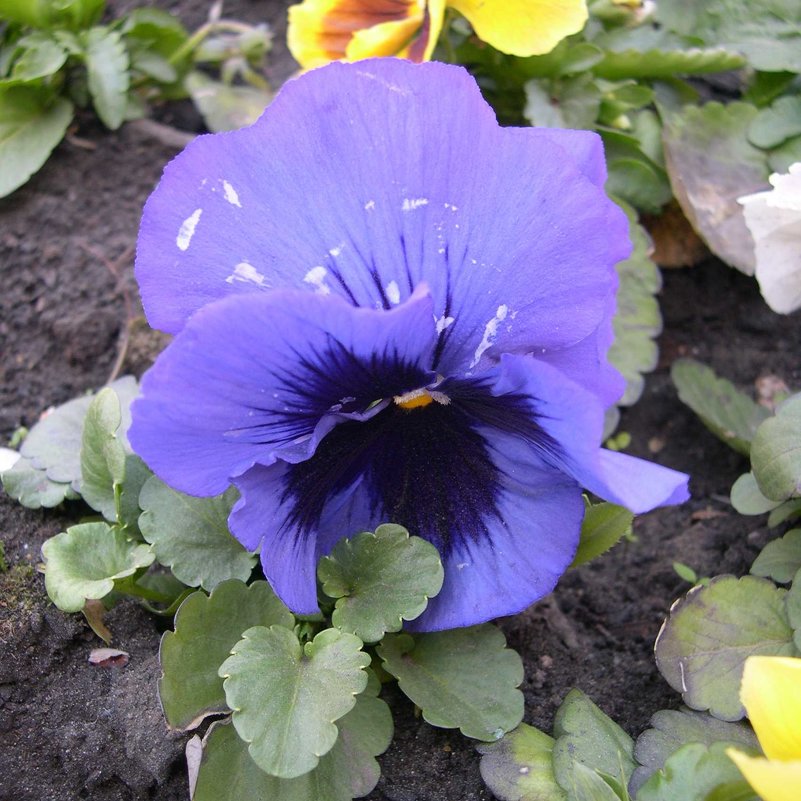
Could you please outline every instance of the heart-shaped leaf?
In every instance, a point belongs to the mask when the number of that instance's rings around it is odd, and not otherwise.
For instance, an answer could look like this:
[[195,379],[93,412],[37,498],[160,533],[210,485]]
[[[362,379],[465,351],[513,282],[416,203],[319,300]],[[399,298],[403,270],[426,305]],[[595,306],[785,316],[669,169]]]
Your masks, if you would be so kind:
[[780,538],[769,542],[762,550],[753,564],[750,571],[754,575],[769,578],[778,583],[787,583],[793,580],[794,575],[801,567],[801,529],[793,529]]
[[401,689],[422,711],[424,718],[433,725],[444,728],[459,728],[465,736],[489,742],[497,740],[520,723],[523,715],[523,694],[517,689],[523,678],[522,661],[516,652],[507,648],[502,631],[491,625],[486,624],[473,627],[414,635],[403,634],[386,636],[377,649],[385,669],[397,678]]
[[237,489],[231,488],[223,494],[212,498],[195,498],[173,490],[154,476],[147,480],[139,497],[139,505],[144,510],[139,519],[139,527],[146,540],[152,544],[159,562],[170,567],[178,579],[189,586],[201,586],[209,592],[224,580],[234,578],[246,581],[250,576],[257,558],[247,551],[230,533],[227,520],[232,506],[238,496]]
[[801,495],[801,393],[791,397],[778,408],[775,416],[767,420],[762,424],[754,437],[751,451],[752,469],[761,492],[768,498],[775,501],[783,501]]
[[193,593],[179,607],[175,620],[175,630],[164,634],[159,651],[163,673],[159,683],[159,690],[164,713],[170,726],[184,730],[195,728],[207,715],[228,711],[223,683],[218,673],[220,666],[247,629],[257,626],[279,625],[291,630],[295,619],[264,580],[248,586],[236,579],[219,583],[209,597],[202,592]]
[[149,565],[155,560],[151,547],[132,541],[121,531],[102,522],[94,522],[77,525],[46,541],[41,548],[46,565],[45,583],[48,594],[56,606],[66,612],[76,612],[81,610],[88,599],[100,599],[113,590],[115,580],[124,578]]
[[334,548],[329,556],[322,558],[318,567],[318,574],[324,594],[337,599],[331,622],[338,628],[356,635],[365,642],[376,642],[387,632],[399,632],[404,620],[413,620],[424,611],[429,598],[437,594],[442,586],[444,571],[436,548],[421,538],[411,537],[405,528],[395,525],[381,525],[374,533],[366,532],[357,535],[351,540],[343,539]]
[[364,669],[370,664],[370,656],[361,650],[362,642],[356,636],[328,628],[303,646],[293,632],[280,626],[258,626],[247,630],[219,671],[222,676],[228,705],[233,711],[233,723],[240,737],[248,743],[250,756],[263,771],[281,778],[294,778],[315,769],[321,756],[330,751],[339,736],[335,722],[353,709],[356,696],[366,688],[368,677]]

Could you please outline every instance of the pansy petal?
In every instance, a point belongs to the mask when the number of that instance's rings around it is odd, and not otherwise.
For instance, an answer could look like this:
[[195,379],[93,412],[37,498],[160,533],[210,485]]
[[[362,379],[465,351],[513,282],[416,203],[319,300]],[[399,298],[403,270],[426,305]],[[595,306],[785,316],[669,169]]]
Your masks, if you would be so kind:
[[347,47],[345,55],[348,61],[353,61],[375,57],[384,57],[397,55],[407,47],[419,30],[423,20],[423,13],[407,19],[384,22],[355,32]]
[[573,478],[586,489],[605,499],[624,506],[636,513],[642,513],[659,506],[681,503],[689,497],[686,475],[650,462],[600,448],[605,407],[596,395],[568,378],[562,371],[531,357],[504,355],[497,366],[481,377],[492,384],[494,394],[501,396],[510,394],[531,399],[531,410],[539,425],[555,445],[547,450],[551,462]]
[[401,57],[416,62],[428,61],[432,56],[442,30],[446,8],[446,0],[426,0],[424,16],[418,34],[408,47],[397,54]]
[[443,373],[481,370],[502,352],[566,348],[588,338],[608,315],[608,297],[617,284],[614,264],[630,252],[626,216],[604,196],[590,163],[601,155],[568,133],[562,148],[557,133],[500,129],[472,78],[461,68],[435,63],[417,64],[391,59],[325,66],[288,83],[257,124],[247,129],[195,140],[168,168],[145,209],[138,246],[137,274],[148,319],[154,327],[176,333],[197,308],[228,294],[288,286],[341,295],[356,305],[389,307],[404,299],[424,280],[430,285],[440,337],[436,368]]
[[406,627],[426,631],[471,625],[521,611],[551,592],[560,577],[571,563],[577,547],[584,508],[580,487],[571,478],[546,466],[517,438],[485,430],[502,486],[495,514],[487,517],[487,533],[480,537],[460,540],[444,557],[445,579],[441,592],[430,600],[425,612]]
[[[313,68],[335,60],[363,58],[369,56],[394,55],[422,24],[423,16],[420,0],[306,0],[288,8],[287,44],[294,58],[305,68]],[[351,51],[353,39],[363,33],[382,26],[393,26],[364,40]],[[386,45],[402,31],[400,38],[392,49],[386,49]],[[378,48],[372,51],[368,45],[373,45]],[[357,56],[356,50],[364,54]]]
[[448,0],[448,4],[464,15],[470,22],[478,37],[502,52],[523,57],[548,53],[565,37],[580,31],[588,18],[588,14],[585,0]]
[[742,680],[741,697],[751,723],[767,757],[772,760],[798,760],[801,764],[801,658],[754,656],[746,660]]
[[233,478],[257,463],[268,464],[278,457],[295,462],[309,457],[320,438],[340,420],[370,416],[368,410],[377,401],[418,388],[432,380],[427,368],[435,341],[431,299],[422,287],[409,301],[389,311],[356,308],[338,298],[291,290],[231,297],[209,305],[196,314],[143,378],[142,397],[133,404],[133,421],[129,434],[132,446],[158,476],[173,487],[194,495],[213,495],[224,490]]
[[733,748],[729,748],[726,752],[739,769],[747,781],[763,801],[798,801],[799,791],[801,787],[801,760],[785,762],[770,760],[760,757],[752,757]]

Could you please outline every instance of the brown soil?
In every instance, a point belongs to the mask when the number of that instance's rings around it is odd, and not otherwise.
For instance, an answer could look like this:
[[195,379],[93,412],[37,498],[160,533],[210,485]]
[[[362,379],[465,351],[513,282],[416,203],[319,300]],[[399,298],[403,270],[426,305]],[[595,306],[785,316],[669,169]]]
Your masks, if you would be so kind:
[[[687,588],[670,566],[675,559],[691,565],[701,575],[745,572],[767,536],[763,519],[738,517],[726,501],[731,485],[747,463],[712,437],[677,398],[668,376],[669,363],[679,355],[694,355],[746,389],[760,376],[775,374],[791,386],[801,387],[799,318],[774,316],[761,300],[753,281],[712,260],[692,270],[667,272],[662,296],[665,330],[661,340],[662,362],[637,406],[624,414],[621,427],[632,435],[631,452],[691,473],[693,499],[681,508],[658,511],[635,522],[636,542],[626,543],[593,564],[566,575],[553,597],[502,624],[510,643],[525,659],[526,720],[548,730],[556,707],[570,688],[579,686],[633,735],[642,731],[653,711],[679,702],[655,670],[652,644],[671,601]],[[0,797],[17,801],[122,801],[146,799],[187,800],[182,738],[167,733],[156,694],[158,623],[135,603],[122,603],[108,616],[117,646],[132,655],[127,667],[93,667],[86,658],[99,643],[80,617],[62,614],[49,603],[36,567],[42,542],[79,518],[81,507],[74,504],[54,511],[28,511],[0,495],[0,533],[11,570],[0,574]],[[111,134],[86,117],[31,183],[0,203],[0,270],[2,277],[0,436],[5,442],[18,426],[34,424],[42,410],[103,384],[114,367],[137,301],[132,275],[132,256],[140,211],[164,164],[176,151],[131,125]],[[416,716],[410,703],[389,691],[396,718],[396,737],[382,761],[383,778],[369,798],[375,801],[471,801],[492,798],[481,782],[474,746],[455,732],[433,729]],[[225,8],[227,16],[273,23],[277,36],[271,75],[280,81],[293,70],[282,43],[284,1],[231,0]],[[177,12],[190,27],[202,23],[207,3],[197,0],[158,3]],[[147,362],[147,344],[134,337],[124,367],[139,372]],[[178,106],[161,113],[166,122],[197,119]],[[128,0],[113,4],[117,10],[135,5]]]

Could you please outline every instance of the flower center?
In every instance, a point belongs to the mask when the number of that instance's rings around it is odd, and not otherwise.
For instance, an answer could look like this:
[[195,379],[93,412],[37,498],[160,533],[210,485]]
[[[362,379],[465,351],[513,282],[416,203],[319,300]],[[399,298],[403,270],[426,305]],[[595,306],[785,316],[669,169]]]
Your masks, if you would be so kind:
[[408,410],[425,407],[434,402],[444,405],[450,405],[450,398],[443,393],[424,389],[417,389],[400,395],[394,396],[393,400],[398,407]]

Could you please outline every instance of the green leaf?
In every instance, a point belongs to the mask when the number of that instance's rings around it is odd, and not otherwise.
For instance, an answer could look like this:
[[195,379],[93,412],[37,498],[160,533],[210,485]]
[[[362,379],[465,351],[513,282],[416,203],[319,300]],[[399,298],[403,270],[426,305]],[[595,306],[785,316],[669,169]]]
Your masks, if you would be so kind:
[[48,36],[41,33],[34,33],[19,39],[14,45],[15,50],[21,51],[21,55],[15,60],[9,77],[0,81],[0,86],[10,86],[15,84],[33,81],[53,75],[65,64],[68,55],[65,49],[57,42]]
[[0,197],[5,197],[22,185],[44,164],[52,151],[62,139],[73,116],[73,105],[64,98],[51,99],[35,87],[19,86],[0,91],[0,163],[4,164],[0,175]]
[[773,528],[789,520],[801,515],[801,499],[794,499],[796,500],[787,501],[781,504],[772,510],[768,518],[768,527]]
[[601,95],[600,89],[593,83],[592,76],[586,74],[571,79],[556,81],[533,79],[524,85],[525,98],[524,117],[532,126],[551,127],[593,128],[600,107]]
[[245,581],[249,578],[256,563],[256,556],[248,552],[231,534],[228,527],[228,517],[239,492],[233,487],[223,494],[212,498],[198,498],[189,496],[171,489],[154,475],[146,481],[139,498],[139,504],[144,511],[139,519],[139,527],[146,540],[152,544],[159,562],[170,567],[178,579],[190,586],[200,586],[210,591],[221,582],[233,578]]
[[801,95],[779,97],[769,108],[762,110],[756,115],[748,129],[748,137],[752,144],[764,149],[769,149],[779,145],[789,138],[801,135]]
[[62,483],[51,481],[47,476],[45,471],[34,468],[30,460],[21,457],[10,469],[3,472],[0,476],[5,492],[25,507],[34,509],[43,508],[52,508],[69,499],[76,499],[80,496],[71,487],[69,483]]
[[786,141],[780,146],[772,150],[768,155],[768,162],[771,172],[787,173],[791,165],[797,162],[801,161],[801,136],[797,136]]
[[621,801],[629,801],[625,796],[625,786],[608,776],[602,776],[599,772],[588,767],[579,762],[572,762],[570,772],[568,797],[569,801]]
[[139,504],[139,497],[142,489],[147,480],[153,475],[141,458],[134,454],[125,454],[125,465],[124,478],[117,494],[117,523],[123,527],[126,532],[139,533],[138,522],[141,511]]
[[777,501],[784,501],[801,495],[801,393],[790,398],[780,405],[775,416],[765,421],[759,428],[753,440],[751,451],[752,470],[760,490],[767,498]]
[[735,450],[747,456],[750,451],[752,441],[760,424],[770,416],[770,412],[755,402],[726,379],[718,377],[712,369],[692,359],[683,358],[675,361],[671,368],[671,377],[678,391],[680,400],[694,411],[711,432]]
[[84,421],[81,450],[81,465],[82,479],[80,491],[87,503],[111,522],[115,522],[117,517],[117,488],[122,486],[125,476],[125,448],[117,436],[122,420],[120,401],[112,388],[106,386],[91,401]]
[[638,400],[644,389],[643,373],[649,372],[657,366],[658,350],[655,339],[662,330],[662,318],[655,295],[661,287],[661,274],[649,255],[650,241],[644,229],[638,224],[636,212],[624,204],[620,204],[629,217],[630,227],[629,232],[634,246],[631,256],[616,265],[619,281],[616,312],[613,322],[615,339],[608,353],[609,360],[622,374],[626,380],[626,390],[618,404],[624,406],[632,405]]
[[744,58],[739,54],[731,50],[718,47],[713,48],[663,49],[652,48],[645,51],[633,49],[605,52],[603,59],[592,69],[596,76],[609,80],[620,80],[629,78],[650,80],[668,78],[672,78],[678,75],[693,75],[737,69],[744,65]]
[[459,728],[465,736],[485,741],[495,741],[519,725],[523,715],[523,695],[517,688],[523,679],[522,661],[516,652],[505,647],[505,639],[501,631],[488,624],[473,627],[414,635],[403,634],[386,636],[377,649],[385,669],[398,679],[400,688],[422,711],[423,716],[430,724],[443,728]]
[[793,529],[780,538],[769,542],[762,550],[752,565],[750,573],[754,575],[769,578],[778,583],[789,583],[798,570],[801,569],[801,529]]
[[693,709],[708,710],[721,720],[738,720],[745,714],[739,695],[744,660],[751,655],[789,655],[793,653],[792,632],[787,617],[784,598],[786,591],[779,589],[770,581],[752,576],[718,576],[707,585],[694,588],[686,596],[675,603],[658,636],[655,648],[657,666],[668,683],[683,695],[685,703]]
[[742,776],[738,769],[725,753],[728,743],[719,742],[708,746],[701,743],[692,743],[684,745],[668,758],[663,768],[655,773],[640,789],[637,795],[637,801],[706,801],[710,793],[722,785],[742,781]]
[[129,65],[129,57],[121,35],[118,31],[100,26],[90,29],[85,35],[85,59],[87,71],[88,86],[95,109],[103,123],[111,130],[115,130],[124,122],[127,106],[127,95],[130,83]]
[[640,766],[636,768],[632,777],[630,789],[635,794],[653,773],[662,768],[669,757],[685,744],[698,743],[709,746],[716,742],[725,742],[750,750],[758,751],[759,745],[752,729],[746,723],[721,721],[706,713],[702,713],[683,708],[679,710],[660,710],[651,717],[649,729],[642,733],[636,741],[634,755]]
[[784,71],[801,72],[801,8],[795,0],[774,0],[756,3],[751,0],[716,0],[712,2],[699,2],[695,0],[660,0],[657,9],[657,20],[670,29],[684,35],[693,37],[709,46],[722,46],[743,54],[752,68],[769,72]]
[[208,129],[213,132],[233,130],[250,125],[258,119],[272,99],[273,92],[249,86],[232,86],[216,81],[197,71],[193,71],[185,78],[185,88],[203,117]]
[[380,775],[380,768],[375,758],[387,748],[392,738],[393,726],[389,707],[380,699],[365,694],[357,696],[354,708],[338,721],[339,736],[333,748],[321,758],[316,768],[300,777],[285,779],[271,776],[259,768],[250,756],[247,747],[231,725],[215,724],[206,739],[193,801],[313,801],[346,801],[366,795],[374,788]]
[[494,743],[477,745],[477,749],[482,756],[480,764],[481,777],[493,795],[502,801],[567,801],[567,795],[556,782],[553,769],[552,754],[554,739],[543,732],[522,722],[518,727]]
[[679,113],[668,114],[664,123],[664,143],[667,168],[673,192],[691,224],[714,253],[726,262],[747,274],[754,274],[753,240],[745,224],[742,208],[737,202],[737,198],[763,189],[767,183],[768,169],[766,154],[748,141],[747,132],[758,111],[749,104],[737,102],[726,105],[711,102],[701,107],[687,106]]
[[174,632],[166,632],[161,640],[160,657],[163,673],[158,685],[165,717],[171,727],[183,730],[195,728],[208,715],[227,711],[223,682],[217,671],[245,630],[258,626],[278,625],[292,630],[294,618],[265,581],[258,581],[249,586],[236,579],[220,583],[208,597],[202,592],[195,592],[182,603],[176,614]]
[[[606,186],[607,193],[621,199],[642,211],[650,213],[658,213],[664,204],[671,200],[671,192],[664,171],[656,165],[643,153],[636,151],[616,154],[610,148],[608,160],[608,176]],[[609,138],[604,136],[605,142],[609,142]]]
[[780,504],[765,497],[760,490],[753,473],[749,472],[740,476],[732,487],[730,500],[735,510],[744,515],[760,515],[777,508]]
[[339,736],[336,721],[353,709],[356,696],[366,688],[368,676],[364,669],[370,665],[370,656],[361,650],[362,642],[356,636],[328,628],[318,634],[313,641],[302,645],[293,632],[280,626],[259,626],[248,629],[218,671],[223,676],[227,704],[234,710],[232,719],[239,736],[248,743],[250,756],[263,771],[281,778],[295,778],[318,766],[319,758],[330,751]]
[[581,530],[579,546],[571,566],[575,567],[590,561],[611,548],[624,536],[630,534],[634,515],[628,510],[623,507],[607,502],[596,504],[590,504],[585,500],[586,510]]
[[801,654],[801,569],[794,576],[792,584],[785,598],[788,620],[794,631],[793,641],[797,652],[794,656]]
[[630,737],[583,693],[577,689],[573,689],[568,694],[557,711],[554,723],[553,769],[558,784],[567,791],[570,798],[576,797],[575,786],[598,784],[584,773],[575,771],[575,763],[615,778],[625,786],[635,767],[633,756],[634,743]]
[[436,548],[422,538],[410,537],[406,529],[396,525],[382,525],[374,533],[366,532],[359,534],[351,540],[343,539],[334,548],[330,555],[321,559],[318,570],[323,592],[331,598],[338,598],[331,622],[339,629],[355,634],[365,642],[376,642],[387,632],[400,631],[404,620],[416,619],[425,609],[429,599],[440,591],[444,576],[443,568]]
[[127,577],[153,562],[154,556],[150,547],[130,540],[118,529],[112,528],[102,521],[77,525],[46,541],[41,548],[45,562],[45,583],[48,594],[57,607],[66,612],[76,612],[82,609],[87,599],[100,599],[113,590],[115,580]]

